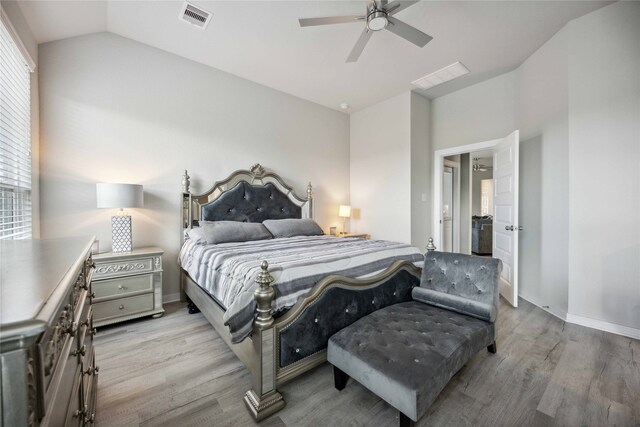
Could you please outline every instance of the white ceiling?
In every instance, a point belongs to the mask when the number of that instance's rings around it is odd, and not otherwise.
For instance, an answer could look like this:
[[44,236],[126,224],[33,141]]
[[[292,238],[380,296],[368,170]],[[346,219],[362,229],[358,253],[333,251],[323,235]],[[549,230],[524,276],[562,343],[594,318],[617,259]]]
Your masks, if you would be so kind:
[[515,68],[569,21],[610,3],[600,1],[423,1],[400,12],[396,17],[434,37],[433,41],[421,49],[387,31],[375,33],[357,63],[344,63],[363,28],[362,23],[300,28],[296,19],[303,17],[362,14],[367,3],[362,1],[192,1],[215,15],[204,32],[177,19],[182,1],[23,1],[19,4],[38,42],[42,43],[90,33],[108,31],[167,51],[334,109],[345,101],[355,111],[414,88],[410,82],[456,61],[461,61],[471,70],[471,74],[426,91],[415,90],[432,99]]

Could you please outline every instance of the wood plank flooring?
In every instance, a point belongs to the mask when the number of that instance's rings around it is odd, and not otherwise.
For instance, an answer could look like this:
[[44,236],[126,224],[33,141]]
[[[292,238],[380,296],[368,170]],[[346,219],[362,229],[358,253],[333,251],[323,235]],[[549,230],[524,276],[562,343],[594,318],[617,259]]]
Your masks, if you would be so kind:
[[[520,299],[520,308],[513,309],[501,301],[498,329],[498,352],[494,356],[485,351],[479,353],[456,375],[417,426],[640,426],[640,341],[566,323]],[[241,396],[251,387],[249,373],[201,314],[189,315],[181,303],[165,304],[166,315],[159,319],[142,319],[99,329],[95,342],[97,363],[100,367],[97,421],[98,426],[255,426],[244,406]],[[342,393],[334,390],[331,367],[325,364],[280,388],[287,403],[285,409],[259,424],[263,426],[398,426],[398,412],[351,379]]]

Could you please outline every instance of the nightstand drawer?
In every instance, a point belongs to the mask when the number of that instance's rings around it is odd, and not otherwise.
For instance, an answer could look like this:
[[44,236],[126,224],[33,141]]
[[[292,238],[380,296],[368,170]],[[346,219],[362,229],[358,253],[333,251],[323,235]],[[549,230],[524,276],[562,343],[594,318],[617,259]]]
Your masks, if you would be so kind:
[[153,274],[146,274],[142,275],[132,276],[96,281],[93,282],[93,291],[95,294],[94,302],[98,303],[105,298],[112,297],[120,297],[135,293],[144,292],[151,292],[153,289]]
[[149,258],[139,258],[119,261],[103,262],[96,261],[96,267],[93,274],[93,280],[116,276],[122,276],[128,274],[136,274],[148,272],[153,272],[153,260],[150,256]]
[[154,294],[151,293],[141,295],[102,302],[94,303],[93,307],[94,319],[96,322],[116,317],[120,317],[153,310],[154,308]]

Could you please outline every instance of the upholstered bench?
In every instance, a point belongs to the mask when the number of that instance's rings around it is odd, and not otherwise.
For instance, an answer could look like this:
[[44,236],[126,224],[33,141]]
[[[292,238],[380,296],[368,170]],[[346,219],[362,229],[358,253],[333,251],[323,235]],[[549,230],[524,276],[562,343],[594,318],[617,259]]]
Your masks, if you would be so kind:
[[400,411],[400,425],[411,425],[423,415],[449,381],[477,352],[486,347],[492,353],[496,352],[494,323],[497,317],[498,305],[498,282],[501,266],[500,260],[456,254],[429,252],[426,256],[420,286],[413,289],[413,301],[396,304],[371,313],[333,335],[328,343],[328,360],[334,367],[335,385],[338,390],[344,389],[349,376],[357,381]]

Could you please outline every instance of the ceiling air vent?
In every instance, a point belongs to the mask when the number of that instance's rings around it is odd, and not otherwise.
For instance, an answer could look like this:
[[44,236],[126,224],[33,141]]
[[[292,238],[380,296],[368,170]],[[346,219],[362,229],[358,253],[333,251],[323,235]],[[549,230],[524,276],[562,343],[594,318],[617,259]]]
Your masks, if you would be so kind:
[[182,21],[184,21],[201,29],[205,29],[209,23],[212,17],[211,13],[206,11],[187,2],[184,2],[180,12],[179,17]]
[[469,73],[470,72],[461,62],[456,62],[450,65],[412,82],[416,86],[425,90],[444,83]]

